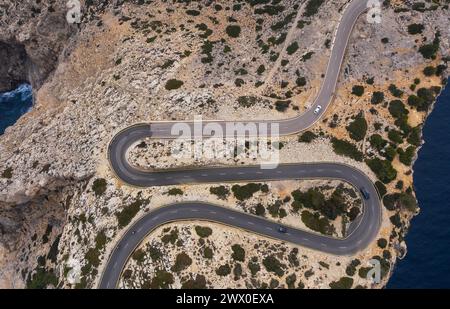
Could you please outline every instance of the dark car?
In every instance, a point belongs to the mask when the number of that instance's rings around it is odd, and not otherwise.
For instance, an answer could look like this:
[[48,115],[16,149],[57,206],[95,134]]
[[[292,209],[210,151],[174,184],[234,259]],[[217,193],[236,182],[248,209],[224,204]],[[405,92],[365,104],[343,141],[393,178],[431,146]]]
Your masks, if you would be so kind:
[[370,195],[367,190],[363,187],[361,187],[360,190],[361,194],[362,194],[364,199],[367,200],[371,199],[370,198]]
[[282,226],[279,226],[278,228],[278,232],[281,233],[286,234],[287,232],[287,228]]

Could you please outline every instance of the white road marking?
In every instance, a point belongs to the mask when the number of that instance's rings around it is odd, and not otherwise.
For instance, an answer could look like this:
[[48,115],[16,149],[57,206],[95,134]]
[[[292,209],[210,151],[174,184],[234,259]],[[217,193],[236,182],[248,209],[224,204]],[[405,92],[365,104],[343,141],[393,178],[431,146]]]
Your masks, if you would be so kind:
[[234,220],[236,218],[232,216],[227,217],[232,220]]

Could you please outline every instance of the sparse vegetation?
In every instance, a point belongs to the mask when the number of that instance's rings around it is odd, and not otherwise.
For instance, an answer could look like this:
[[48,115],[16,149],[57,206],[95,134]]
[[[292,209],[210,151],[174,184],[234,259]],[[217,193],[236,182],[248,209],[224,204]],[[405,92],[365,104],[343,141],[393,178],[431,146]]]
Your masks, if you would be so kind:
[[368,127],[367,123],[361,111],[357,116],[354,120],[354,121],[350,123],[347,127],[347,129],[351,138],[356,141],[360,141],[364,139],[368,128]]
[[228,196],[230,192],[229,189],[224,186],[219,186],[217,187],[211,187],[210,189],[210,193],[215,195],[220,199],[225,200]]
[[363,159],[363,153],[357,149],[357,147],[351,143],[347,141],[338,139],[333,137],[332,141],[332,145],[334,150],[336,154],[346,156],[351,158],[357,161],[362,161]]
[[364,87],[360,85],[356,85],[352,87],[352,94],[360,97],[364,94]]
[[12,169],[13,168],[9,167],[5,169],[2,173],[1,177],[7,179],[11,179],[12,177]]
[[202,238],[206,238],[210,236],[212,233],[212,229],[208,227],[195,226],[195,230],[198,236]]
[[238,244],[236,244],[232,246],[232,252],[233,250],[232,257],[235,261],[245,262],[245,250]]
[[117,221],[118,219],[118,224],[119,228],[122,228],[128,225],[135,216],[139,211],[141,207],[144,203],[148,203],[148,201],[140,200],[140,199],[136,201],[125,207],[118,213],[116,213]]
[[241,31],[241,27],[238,25],[228,25],[226,28],[226,33],[232,38],[236,38],[240,36]]
[[310,131],[306,131],[301,135],[299,137],[299,142],[306,143],[310,143],[315,139],[317,138],[316,134]]
[[330,288],[335,289],[349,289],[352,287],[353,283],[353,279],[349,277],[343,277],[338,281],[336,281],[329,284]]
[[182,252],[183,253],[179,253],[176,257],[175,263],[171,269],[171,270],[175,272],[179,272],[189,267],[192,263],[192,259],[186,253]]
[[274,255],[272,255],[265,257],[263,260],[263,264],[267,271],[275,273],[278,277],[282,277],[284,274],[284,269],[287,267],[279,261]]
[[382,160],[378,158],[373,159],[366,160],[367,165],[371,168],[371,169],[383,183],[387,184],[389,183],[397,177],[397,172],[393,167],[390,161],[384,160]]
[[165,89],[170,91],[171,90],[175,90],[180,88],[184,83],[183,81],[175,79],[171,79],[167,81],[165,85]]
[[106,191],[107,183],[105,179],[101,178],[97,179],[93,182],[92,189],[97,197],[101,196]]

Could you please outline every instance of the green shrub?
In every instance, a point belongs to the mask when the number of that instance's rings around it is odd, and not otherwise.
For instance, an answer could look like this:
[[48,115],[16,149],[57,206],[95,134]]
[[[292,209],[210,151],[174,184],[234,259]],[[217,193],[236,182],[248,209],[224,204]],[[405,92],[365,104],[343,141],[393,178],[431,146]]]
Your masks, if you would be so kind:
[[388,108],[391,115],[395,118],[402,118],[407,116],[409,112],[408,111],[405,106],[403,102],[399,100],[394,100],[389,103],[389,108]]
[[229,265],[227,264],[223,265],[222,265],[217,269],[216,270],[216,274],[223,277],[224,276],[226,276],[230,274],[231,273],[231,269]]
[[144,262],[146,254],[145,253],[142,249],[137,249],[132,255],[132,259],[136,261],[138,264],[142,264],[140,263]]
[[399,98],[403,96],[404,92],[402,90],[398,89],[396,85],[392,84],[390,84],[390,86],[388,88],[389,92],[395,97]]
[[195,279],[190,279],[182,283],[181,289],[205,289],[206,287],[206,280],[205,276],[198,274],[197,275]]
[[309,17],[310,17],[316,14],[318,11],[320,7],[324,2],[324,0],[309,0],[309,1],[306,6],[305,11],[303,14],[304,16]]
[[263,264],[267,271],[270,272],[275,273],[278,277],[282,277],[284,274],[284,269],[287,267],[279,261],[274,255],[271,255],[266,257],[263,260]]
[[399,199],[400,195],[399,193],[392,193],[394,194],[389,194],[384,196],[383,199],[383,204],[387,210],[393,211],[393,210],[397,209]]
[[107,184],[106,180],[102,178],[98,178],[100,179],[97,179],[93,182],[92,189],[97,197],[103,195],[103,194],[106,190]]
[[30,289],[44,289],[50,285],[53,285],[55,288],[58,284],[58,278],[54,273],[53,271],[47,271],[46,269],[39,267],[36,271],[31,277],[32,278],[27,280],[27,288]]
[[364,87],[360,85],[356,85],[352,87],[352,94],[360,97],[364,94]]
[[356,273],[356,267],[360,265],[361,264],[359,260],[357,259],[355,259],[350,262],[351,263],[347,266],[346,270],[346,274],[351,277],[352,276]]
[[424,25],[415,23],[408,25],[408,30],[409,34],[413,35],[420,34],[421,34],[424,29]]
[[309,52],[305,54],[301,57],[301,60],[304,62],[310,59],[311,59],[314,54],[314,52]]
[[290,44],[286,49],[288,55],[292,55],[293,54],[298,50],[299,46],[297,42],[294,42]]
[[437,53],[439,49],[439,45],[437,45],[433,43],[434,44],[426,44],[422,45],[419,49],[419,51],[425,59],[435,59],[436,57],[436,53]]
[[211,187],[210,189],[210,193],[215,195],[220,199],[225,200],[229,194],[230,193],[229,189],[224,186],[219,186],[217,187]]
[[412,129],[407,140],[410,144],[417,147],[420,146],[421,142],[421,127],[419,124],[419,126],[412,128]]
[[392,162],[396,156],[397,154],[396,148],[395,148],[391,145],[390,145],[386,147],[383,154],[382,154],[388,161]]
[[176,257],[175,263],[171,269],[171,270],[175,272],[179,272],[187,268],[192,264],[192,260],[186,253],[182,252],[183,253],[179,253]]
[[2,173],[1,177],[7,179],[11,179],[12,177],[12,169],[13,168],[9,167],[5,169]]
[[181,189],[177,188],[173,188],[171,189],[166,193],[170,196],[172,196],[183,195],[184,193]]
[[424,68],[423,73],[424,75],[429,77],[435,75],[437,70],[436,69],[434,66],[428,66]]
[[371,147],[375,149],[379,152],[386,146],[388,142],[382,138],[382,136],[378,134],[373,134],[370,138],[370,143]]
[[386,239],[382,238],[381,238],[379,239],[378,239],[377,243],[378,247],[380,247],[382,249],[386,248],[387,244],[388,244]]
[[85,255],[85,259],[87,262],[89,264],[95,267],[98,267],[100,263],[100,258],[99,260],[100,252],[95,248],[89,248]]
[[280,101],[282,100],[275,102],[275,109],[279,112],[283,112],[287,110],[291,102],[290,100]]
[[344,140],[340,140],[336,138],[332,138],[332,145],[334,150],[336,154],[346,156],[351,158],[357,161],[362,161],[363,159],[363,153],[358,150],[356,146],[351,143]]
[[257,259],[256,258],[252,258],[252,260],[248,262],[248,267],[253,277],[254,276],[261,270],[259,263],[257,263]]
[[172,90],[179,89],[184,83],[185,82],[175,79],[171,79],[166,82],[165,87],[166,90]]
[[151,280],[150,287],[152,289],[166,289],[170,287],[170,285],[174,283],[174,278],[172,274],[164,270],[159,270],[159,268],[156,272],[155,277]]
[[410,211],[411,212],[415,212],[417,209],[417,202],[416,198],[412,195],[408,193],[402,192],[399,196],[398,202],[401,207],[406,209]]
[[306,85],[307,83],[306,78],[304,77],[298,77],[296,80],[296,85],[300,87],[302,87]]
[[371,103],[374,104],[378,104],[384,101],[384,93],[380,91],[376,91],[372,94]]
[[233,193],[236,198],[241,201],[248,199],[253,196],[254,193],[258,192],[261,188],[261,184],[251,183],[248,184],[243,186],[237,185],[233,185],[232,190]]
[[105,231],[100,231],[97,235],[95,239],[96,247],[97,250],[102,250],[106,244],[107,240],[107,238],[104,232]]
[[397,171],[395,170],[390,162],[386,160],[382,160],[378,158],[374,158],[374,159],[365,160],[367,164],[370,168],[384,184],[388,184],[389,183],[397,177]]
[[401,132],[393,129],[388,132],[388,138],[393,142],[397,144],[401,144],[403,142],[403,138]]
[[407,166],[411,166],[413,158],[415,154],[416,149],[414,146],[410,146],[405,150],[404,150],[400,148],[398,149],[399,157],[400,162]]
[[212,233],[212,229],[208,227],[195,226],[195,230],[198,236],[202,238],[206,238],[210,236]]
[[352,287],[353,283],[353,279],[349,277],[343,277],[338,281],[332,282],[329,284],[330,288],[335,289],[349,289]]
[[302,221],[305,225],[307,227],[314,231],[319,232],[322,234],[327,235],[332,235],[334,229],[333,227],[325,217],[321,218],[319,214],[317,213],[314,214],[310,212],[305,210],[306,211],[302,211],[301,216]]
[[260,203],[258,203],[254,208],[253,213],[256,215],[260,216],[264,216],[265,214],[265,210],[264,206]]
[[235,261],[245,262],[245,250],[238,244],[236,244],[232,246],[232,252],[233,250],[232,257]]
[[265,66],[264,65],[260,65],[257,70],[257,74],[260,75],[263,73],[264,73],[265,70]]
[[317,138],[317,135],[310,131],[306,131],[299,137],[298,141],[304,143],[311,143],[313,140]]
[[139,200],[138,200],[125,207],[118,213],[116,213],[116,215],[118,222],[119,228],[122,228],[129,224],[134,217],[139,211],[144,202],[145,201]]
[[364,117],[362,113],[360,113],[354,120],[354,121],[349,124],[346,129],[348,131],[351,138],[356,141],[360,141],[364,139],[368,128],[367,122]]
[[232,38],[236,38],[240,36],[241,31],[241,27],[238,25],[228,25],[226,28],[226,33]]
[[203,257],[207,258],[208,259],[212,259],[213,257],[213,250],[209,247],[205,247],[203,253]]
[[187,15],[196,16],[200,15],[200,12],[197,10],[186,10],[186,13]]
[[239,98],[238,96],[237,102],[238,102],[240,106],[247,108],[255,105],[257,101],[257,98],[253,96],[240,96]]

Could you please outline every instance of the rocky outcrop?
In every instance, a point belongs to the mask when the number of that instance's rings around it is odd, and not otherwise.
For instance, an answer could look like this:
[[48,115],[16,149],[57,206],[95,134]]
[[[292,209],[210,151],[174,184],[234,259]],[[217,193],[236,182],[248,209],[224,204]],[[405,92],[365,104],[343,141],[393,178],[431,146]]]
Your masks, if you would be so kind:
[[17,2],[6,1],[0,4],[0,92],[10,90],[16,87],[19,82],[30,82],[35,90],[39,89],[51,72],[55,69],[60,55],[66,44],[69,37],[76,32],[76,27],[66,22],[66,1],[37,2],[28,0]]

